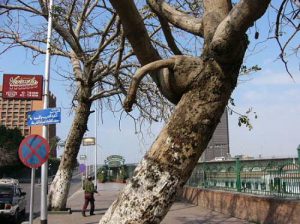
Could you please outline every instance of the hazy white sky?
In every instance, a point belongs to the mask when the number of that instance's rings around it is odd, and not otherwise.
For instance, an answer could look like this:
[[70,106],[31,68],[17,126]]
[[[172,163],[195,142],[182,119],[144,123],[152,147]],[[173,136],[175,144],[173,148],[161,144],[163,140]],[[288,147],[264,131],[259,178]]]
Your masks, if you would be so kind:
[[289,156],[298,154],[296,149],[300,143],[300,79],[299,74],[295,75],[295,84],[285,72],[279,72],[266,69],[254,75],[252,80],[248,81],[238,86],[233,95],[240,111],[245,111],[251,106],[258,116],[258,119],[252,119],[253,128],[250,132],[245,128],[238,128],[235,116],[230,116],[230,145],[232,154],[237,154],[242,153],[254,156],[262,155],[265,156]]
[[[295,83],[285,71],[282,63],[276,59],[279,52],[274,40],[262,43],[258,45],[254,48],[254,45],[266,37],[262,30],[260,38],[257,42],[251,43],[250,48],[250,56],[247,57],[247,64],[252,65],[258,64],[262,70],[248,77],[241,78],[241,81],[233,94],[236,106],[234,110],[244,113],[248,108],[252,107],[259,117],[251,120],[253,127],[251,131],[244,127],[238,127],[237,122],[237,116],[229,116],[230,148],[232,155],[241,154],[246,154],[252,156],[294,156],[298,153],[296,149],[300,143],[300,85],[299,58],[293,57],[290,58],[290,68],[293,74]],[[100,147],[98,155],[98,159],[101,164],[108,155],[117,154],[124,156],[127,163],[138,162],[142,157],[150,146],[158,134],[163,124],[155,124],[152,128],[152,135],[148,135],[146,130],[143,136],[134,134],[133,122],[129,119],[123,119],[119,129],[119,121],[118,116],[113,116],[110,112],[105,112],[103,116],[104,118],[104,123],[99,122],[98,133],[98,143]],[[31,53],[19,48],[5,53],[4,55],[0,55],[0,83],[2,83],[2,73],[8,73],[31,74],[44,74],[44,57],[40,57],[34,66],[31,61]],[[68,83],[60,81],[63,80],[55,72],[59,66],[62,66],[63,62],[52,60],[50,89],[57,97],[57,107],[62,107],[62,123],[57,125],[57,135],[62,139],[66,139],[72,118],[72,113],[70,116],[71,95],[66,90]],[[91,117],[88,127],[90,131],[87,135],[94,136],[94,113]],[[93,155],[94,151],[94,147],[87,148],[89,157],[92,164],[94,160]],[[264,20],[257,26],[264,27]],[[85,148],[79,154],[85,154]],[[69,70],[64,64],[64,69]]]

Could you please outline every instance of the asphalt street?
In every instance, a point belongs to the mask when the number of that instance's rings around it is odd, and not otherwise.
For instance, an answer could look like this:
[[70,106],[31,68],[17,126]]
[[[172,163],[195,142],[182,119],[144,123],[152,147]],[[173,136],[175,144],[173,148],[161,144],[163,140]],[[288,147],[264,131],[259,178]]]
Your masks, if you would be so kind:
[[[40,212],[40,207],[41,189],[41,185],[39,184],[35,184],[34,189],[34,204],[33,211],[36,217]],[[80,189],[81,185],[81,174],[75,174],[72,179],[70,188],[69,195],[70,196]],[[26,211],[27,215],[29,214],[30,204],[30,194],[31,184],[26,183],[22,183],[21,185],[24,192],[26,192]],[[49,183],[50,185],[50,180]]]

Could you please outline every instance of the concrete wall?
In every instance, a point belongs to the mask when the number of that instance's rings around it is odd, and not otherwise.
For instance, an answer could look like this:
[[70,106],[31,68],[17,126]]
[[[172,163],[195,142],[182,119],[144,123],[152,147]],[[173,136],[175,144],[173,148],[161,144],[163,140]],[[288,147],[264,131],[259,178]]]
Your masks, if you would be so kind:
[[250,221],[257,223],[272,224],[296,224],[300,223],[300,200],[290,199],[281,199],[269,197],[243,194],[239,193],[209,190],[189,187],[184,187],[182,194],[183,198],[194,204],[235,217]]

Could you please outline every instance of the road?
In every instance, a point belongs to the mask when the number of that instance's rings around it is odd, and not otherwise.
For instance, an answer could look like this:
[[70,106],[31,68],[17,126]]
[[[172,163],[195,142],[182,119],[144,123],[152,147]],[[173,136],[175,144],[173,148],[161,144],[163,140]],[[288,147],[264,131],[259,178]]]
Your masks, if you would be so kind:
[[[34,193],[34,204],[33,211],[35,215],[39,215],[40,211],[40,203],[41,185],[39,184],[35,184]],[[81,185],[81,174],[74,174],[72,178],[71,183],[69,194],[69,197],[78,190],[80,189]],[[26,208],[26,212],[29,213],[30,205],[30,192],[31,184],[23,183],[21,184],[23,192],[26,192],[26,197],[27,203]]]

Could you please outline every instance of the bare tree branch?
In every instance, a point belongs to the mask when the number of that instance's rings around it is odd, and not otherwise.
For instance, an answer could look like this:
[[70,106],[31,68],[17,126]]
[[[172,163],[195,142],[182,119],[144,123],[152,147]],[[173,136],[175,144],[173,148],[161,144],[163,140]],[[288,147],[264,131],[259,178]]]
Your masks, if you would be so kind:
[[[219,24],[216,30],[211,43],[211,48],[215,54],[220,56],[232,49],[232,44],[236,45],[242,37],[248,28],[252,25],[254,21],[261,17],[264,13],[270,2],[270,0],[241,0],[238,4],[237,3],[231,11],[229,15]],[[219,57],[219,60],[225,61],[229,58],[223,58]]]
[[178,48],[172,35],[172,32],[168,23],[167,20],[160,16],[158,16],[159,20],[161,24],[162,30],[164,34],[164,35],[169,47],[175,55],[182,55],[182,53],[179,48]]
[[[121,1],[115,0],[109,0],[119,16],[121,20],[125,35],[129,41],[136,56],[141,64],[141,65],[145,65],[154,61],[161,60],[161,57],[157,51],[153,46],[141,16],[139,13],[133,0],[125,0]],[[168,78],[171,72],[171,71],[164,72],[164,74],[160,74],[164,71],[160,71],[156,70],[158,71],[153,71],[150,75],[153,80],[157,85],[162,94],[170,101],[176,104],[179,97],[172,90],[169,85],[165,82]]]
[[153,47],[147,31],[144,25],[143,20],[137,9],[133,0],[125,0],[121,1],[117,0],[109,0],[119,16],[121,20],[125,35],[127,37],[131,44],[134,52],[143,66],[150,62],[162,59],[161,58],[158,53]]
[[[63,37],[64,41],[66,41],[72,49],[77,55],[83,56],[84,54],[81,46],[73,31],[72,26],[71,26],[69,30],[65,29],[62,25],[60,25],[56,18],[53,18],[53,28],[59,35]],[[48,6],[44,1],[40,0],[39,1],[40,5],[43,13],[42,14],[45,19],[48,20]]]
[[137,89],[140,82],[145,75],[150,72],[158,70],[164,68],[173,68],[175,64],[175,58],[169,58],[171,59],[166,59],[153,62],[146,65],[137,70],[136,74],[133,76],[129,89],[128,94],[124,102],[123,106],[125,110],[125,111],[130,112],[133,104],[135,100],[136,96]]
[[12,5],[4,4],[0,4],[0,9],[7,9],[8,11],[13,10],[21,10],[23,11],[32,13],[37,14],[43,14],[40,11],[32,7],[27,6],[29,5],[24,6]]
[[[102,35],[101,41],[100,41],[98,49],[94,54],[89,60],[88,63],[90,63],[95,60],[95,59],[99,57],[100,53],[105,49],[107,45],[111,43],[119,34],[120,30],[120,26],[117,26],[117,29],[115,33],[107,40],[106,39],[107,36],[116,19],[116,14],[113,14],[113,15],[110,21],[103,32]],[[118,22],[119,24],[119,21]]]
[[294,37],[300,29],[300,27],[296,28],[293,34],[288,39],[284,45],[283,47],[279,38],[280,38],[281,35],[280,32],[280,27],[282,23],[281,19],[284,15],[284,8],[285,8],[288,1],[289,0],[283,0],[278,10],[276,19],[275,30],[275,38],[277,42],[281,52],[279,55],[280,60],[282,61],[284,65],[287,72],[292,79],[294,81],[295,81],[288,67],[288,63],[284,56],[286,49],[289,43]]
[[[74,32],[76,36],[77,37],[78,37],[80,33],[85,20],[87,16],[87,13],[89,5],[91,1],[92,0],[86,0],[88,1],[84,1],[84,3],[82,11],[79,17],[77,25]],[[92,7],[93,9],[93,6]]]
[[147,2],[154,12],[165,19],[176,27],[198,36],[203,36],[203,28],[202,19],[191,16],[185,13],[179,11],[175,9],[168,4],[163,0],[147,0]]
[[[3,39],[10,40],[12,41],[8,44],[11,46],[12,45],[19,45],[37,52],[41,54],[45,54],[46,53],[45,49],[39,47],[31,43],[35,42],[36,43],[41,43],[45,44],[47,42],[36,39],[29,39],[25,40],[21,39],[21,38],[20,34],[15,32],[2,29],[0,29],[0,33],[2,33],[2,36],[1,34],[0,39],[5,40]],[[54,46],[52,46],[51,49],[51,54],[54,55],[62,56],[67,57],[69,56],[67,52],[65,52],[60,49],[59,49]]]
[[109,97],[120,94],[123,92],[117,88],[114,88],[116,89],[102,91],[96,94],[91,97],[90,98],[91,101],[94,101],[95,100]]

